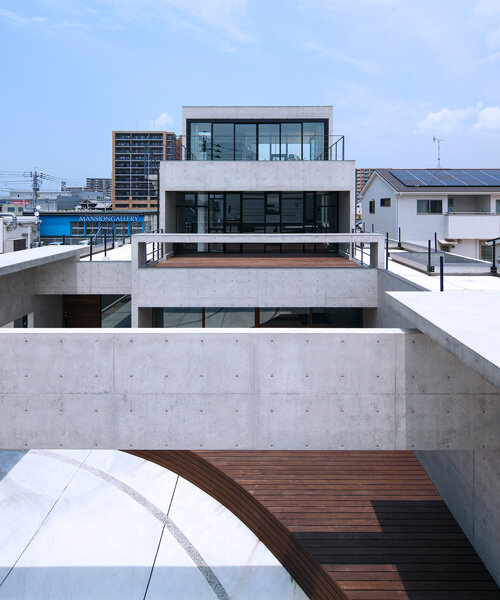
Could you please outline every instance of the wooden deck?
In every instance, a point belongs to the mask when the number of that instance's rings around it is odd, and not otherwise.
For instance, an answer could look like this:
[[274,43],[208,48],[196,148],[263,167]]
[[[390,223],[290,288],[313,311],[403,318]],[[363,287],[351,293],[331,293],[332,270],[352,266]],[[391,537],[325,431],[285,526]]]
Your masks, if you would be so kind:
[[178,473],[217,499],[243,521],[275,555],[312,600],[499,600],[500,591],[412,452],[401,451],[133,451],[132,453],[162,465]]
[[344,257],[319,255],[313,256],[295,255],[297,256],[269,255],[254,256],[248,255],[214,255],[206,254],[199,256],[176,256],[170,257],[156,264],[156,268],[305,268],[358,268],[359,265]]

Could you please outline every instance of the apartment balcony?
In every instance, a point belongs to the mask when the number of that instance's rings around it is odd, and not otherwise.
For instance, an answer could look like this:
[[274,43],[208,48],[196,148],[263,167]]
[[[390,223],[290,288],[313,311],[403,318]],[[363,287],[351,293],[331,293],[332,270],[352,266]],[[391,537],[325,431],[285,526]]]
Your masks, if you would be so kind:
[[[384,237],[379,234],[227,234],[138,234],[133,237],[132,261],[133,326],[146,326],[139,316],[144,309],[168,307],[226,307],[249,308],[260,307],[369,308],[377,307],[377,268],[384,268]],[[369,263],[352,260],[355,245],[362,243],[370,251]],[[195,250],[189,255],[175,254],[179,245],[191,245]]]
[[500,236],[500,213],[478,212],[451,212],[445,214],[445,224],[446,238],[451,239],[481,239],[483,240],[492,239]]

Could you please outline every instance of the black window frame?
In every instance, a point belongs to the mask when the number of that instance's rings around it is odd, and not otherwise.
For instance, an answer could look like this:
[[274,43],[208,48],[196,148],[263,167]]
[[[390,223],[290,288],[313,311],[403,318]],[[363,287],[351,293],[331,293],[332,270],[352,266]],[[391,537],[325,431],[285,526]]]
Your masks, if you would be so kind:
[[390,197],[386,197],[384,198],[380,198],[380,207],[391,207],[391,199]]
[[214,137],[213,130],[213,125],[220,123],[233,123],[233,161],[236,161],[236,130],[235,126],[238,124],[256,124],[256,157],[254,161],[259,161],[259,124],[278,124],[280,129],[279,142],[280,153],[282,144],[281,131],[281,123],[297,123],[301,124],[301,162],[303,159],[304,148],[303,123],[322,123],[324,126],[324,133],[323,158],[315,159],[306,159],[307,161],[312,160],[328,160],[329,128],[329,119],[320,119],[310,118],[306,119],[296,118],[266,119],[212,119],[202,118],[198,119],[186,119],[186,160],[198,160],[191,158],[191,123],[210,123],[210,132],[212,143],[209,161],[218,160],[213,158],[213,141]]
[[375,205],[375,200],[370,200],[369,203],[369,214],[375,214],[376,210]]

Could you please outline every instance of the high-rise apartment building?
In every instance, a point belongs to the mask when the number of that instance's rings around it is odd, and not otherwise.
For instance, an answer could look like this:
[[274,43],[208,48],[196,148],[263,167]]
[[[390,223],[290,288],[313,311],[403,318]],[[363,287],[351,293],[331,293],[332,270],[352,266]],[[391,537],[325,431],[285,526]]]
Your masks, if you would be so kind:
[[356,168],[356,197],[357,199],[361,191],[371,176],[375,169],[369,168]]
[[170,132],[136,131],[114,131],[112,135],[113,168],[112,173],[112,191],[113,209],[133,208],[140,209],[148,209],[155,208],[158,203],[157,174],[160,160],[173,160],[178,158],[177,134]]
[[99,192],[103,192],[106,197],[111,197],[112,193],[112,178],[86,178],[86,183],[85,190],[90,191]]

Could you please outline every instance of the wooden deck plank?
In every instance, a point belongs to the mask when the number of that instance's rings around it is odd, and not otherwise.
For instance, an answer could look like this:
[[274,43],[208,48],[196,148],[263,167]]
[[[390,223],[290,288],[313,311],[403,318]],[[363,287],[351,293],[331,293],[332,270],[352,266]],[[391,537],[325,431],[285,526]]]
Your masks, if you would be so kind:
[[199,256],[173,256],[165,259],[154,266],[158,268],[361,268],[358,264],[344,257],[315,255],[310,256],[300,255],[293,256],[271,255],[258,256],[244,255],[233,256],[229,255],[212,255],[208,254]]
[[185,451],[143,451],[133,452],[174,470],[212,495],[236,514],[268,546],[312,600],[461,600],[500,599],[500,591],[412,452],[402,451],[296,451]]

